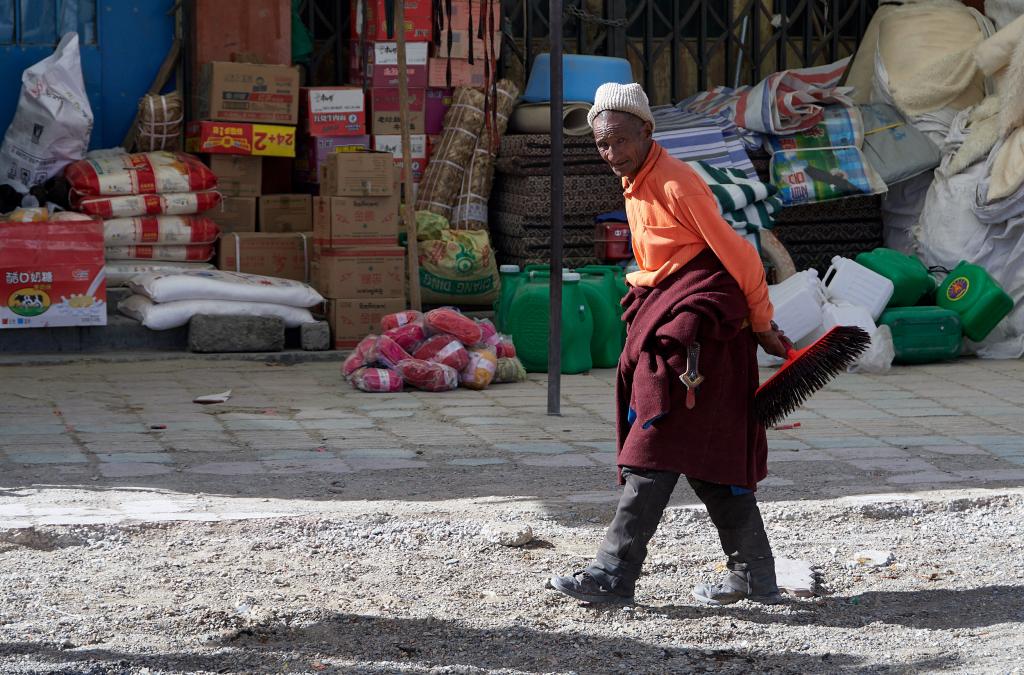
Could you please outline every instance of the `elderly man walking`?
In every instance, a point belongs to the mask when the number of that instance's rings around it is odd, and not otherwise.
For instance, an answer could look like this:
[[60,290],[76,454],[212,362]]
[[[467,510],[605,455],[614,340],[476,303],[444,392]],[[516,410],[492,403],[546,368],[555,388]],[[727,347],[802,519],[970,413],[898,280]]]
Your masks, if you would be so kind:
[[728,574],[720,583],[696,585],[692,595],[703,604],[722,605],[747,599],[768,604],[779,600],[773,556],[754,493],[757,483],[767,475],[766,433],[753,412],[753,397],[758,383],[756,348],[759,343],[770,355],[785,356],[788,342],[774,324],[764,270],[756,249],[725,222],[707,185],[688,165],[670,156],[653,140],[654,120],[646,95],[638,84],[607,83],[598,88],[588,119],[600,154],[623,184],[626,209],[639,271],[629,274],[630,291],[623,301],[629,336],[619,364],[616,396],[619,478],[624,487],[617,510],[594,561],[584,570],[550,579],[551,588],[589,603],[631,602],[648,546],[681,474],[707,507],[727,559]]

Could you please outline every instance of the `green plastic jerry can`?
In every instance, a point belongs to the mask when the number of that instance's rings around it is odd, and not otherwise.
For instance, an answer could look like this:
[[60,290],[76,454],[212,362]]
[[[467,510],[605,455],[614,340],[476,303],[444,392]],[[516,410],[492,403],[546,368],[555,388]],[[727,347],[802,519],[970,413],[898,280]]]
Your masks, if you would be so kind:
[[626,279],[626,271],[622,266],[616,265],[590,265],[577,269],[582,273],[609,273],[613,276],[618,297],[616,301],[617,305],[617,315],[620,319],[619,324],[621,343],[624,347],[626,338],[626,326],[625,322],[621,321],[622,310],[621,303],[623,297],[627,294],[629,289]]
[[506,333],[504,325],[512,300],[519,285],[524,276],[518,265],[503,265],[499,268],[500,284],[499,296],[494,305],[495,315],[495,325],[499,333]]
[[594,330],[591,346],[591,353],[595,368],[612,368],[616,367],[624,345],[621,299],[614,274],[611,270],[581,271],[581,287],[594,316]]
[[960,317],[965,335],[973,341],[982,341],[992,330],[1012,309],[1014,304],[1012,299],[992,278],[985,269],[980,266],[961,261],[950,273],[936,291],[936,301],[939,306],[956,312]]
[[917,258],[889,248],[879,247],[869,252],[865,252],[857,255],[854,261],[891,280],[894,286],[894,291],[886,307],[907,307],[916,305],[927,294],[934,292],[936,284],[923,263]]
[[891,329],[895,352],[894,362],[905,364],[917,364],[928,363],[956,358],[960,354],[962,345],[962,329],[959,315],[955,312],[939,307],[927,307],[918,306],[886,309],[879,319],[879,325],[887,325]]
[[[519,358],[528,372],[547,372],[548,361],[549,315],[549,272],[533,271],[523,275],[527,278],[521,280],[510,307],[504,327],[513,338]],[[594,368],[590,348],[594,331],[594,318],[580,283],[580,274],[567,272],[563,274],[562,305],[561,356],[563,374],[576,374],[586,372]]]

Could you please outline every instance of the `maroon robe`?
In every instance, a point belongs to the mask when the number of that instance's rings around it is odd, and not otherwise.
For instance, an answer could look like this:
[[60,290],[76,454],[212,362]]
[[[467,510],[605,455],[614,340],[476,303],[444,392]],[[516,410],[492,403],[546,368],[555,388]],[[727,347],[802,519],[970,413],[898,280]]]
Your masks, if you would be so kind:
[[[709,248],[655,287],[633,287],[623,300],[629,335],[618,366],[617,399],[617,465],[636,468],[677,472],[704,481],[753,489],[767,474],[767,446],[764,428],[754,414],[753,399],[759,381],[756,359],[756,342],[747,320],[750,308],[739,286]],[[699,372],[706,378],[696,391],[695,408],[686,409],[686,389],[678,378],[686,369],[686,348],[696,342],[700,344]],[[630,409],[637,418],[630,424]]]

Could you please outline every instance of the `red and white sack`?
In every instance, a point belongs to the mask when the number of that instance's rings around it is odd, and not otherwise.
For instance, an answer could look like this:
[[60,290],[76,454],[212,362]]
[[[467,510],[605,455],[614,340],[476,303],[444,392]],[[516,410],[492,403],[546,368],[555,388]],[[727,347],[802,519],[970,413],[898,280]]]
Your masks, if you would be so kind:
[[412,358],[396,341],[386,335],[378,337],[376,348],[377,361],[389,368],[396,368],[399,362]]
[[435,392],[450,391],[456,389],[459,384],[459,373],[454,369],[442,364],[415,359],[408,359],[400,362],[397,366],[398,371],[407,384],[423,391]]
[[460,371],[468,365],[470,357],[464,345],[451,335],[439,334],[428,339],[414,352],[414,358],[443,364]]
[[184,245],[159,244],[155,245],[141,245],[107,246],[105,253],[107,259],[145,259],[169,261],[180,261],[203,262],[209,261],[215,253],[215,248],[212,244]]
[[353,351],[342,364],[342,374],[344,378],[348,379],[357,371],[376,362],[376,347],[378,336],[371,334],[358,343],[356,347]]
[[210,244],[216,241],[220,233],[219,227],[210,219],[199,216],[157,216],[151,217],[116,218],[104,221],[104,238],[106,246],[115,246],[151,243],[168,244]]
[[426,335],[424,327],[421,323],[411,323],[388,330],[385,335],[395,341],[404,350],[410,354],[426,339]]
[[451,308],[440,308],[429,312],[424,317],[426,326],[431,333],[442,333],[451,335],[467,346],[479,344],[483,335],[480,326],[472,319]]
[[65,177],[71,184],[73,193],[80,197],[107,195],[131,195],[198,192],[215,188],[217,181],[215,174],[194,156],[184,153],[161,152],[157,152],[117,155],[74,162],[65,169]]
[[103,218],[116,218],[155,215],[191,215],[210,210],[220,205],[222,200],[220,193],[213,191],[199,192],[92,197],[76,200],[76,207],[81,212]]
[[376,393],[387,393],[402,392],[404,383],[401,376],[395,371],[384,368],[361,368],[353,373],[351,380],[353,387],[363,392]]
[[423,317],[423,313],[413,310],[408,310],[402,312],[386,315],[381,320],[381,328],[382,332],[390,331],[413,323],[422,322]]
[[500,341],[500,337],[494,324],[488,319],[481,319],[477,323],[481,330],[481,339],[480,343],[486,345],[490,346],[496,349]]

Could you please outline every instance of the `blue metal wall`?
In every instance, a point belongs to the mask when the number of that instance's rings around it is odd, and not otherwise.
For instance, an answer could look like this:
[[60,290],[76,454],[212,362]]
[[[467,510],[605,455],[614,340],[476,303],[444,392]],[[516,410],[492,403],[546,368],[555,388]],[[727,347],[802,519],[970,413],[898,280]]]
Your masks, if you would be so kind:
[[83,72],[95,122],[91,143],[92,148],[112,147],[121,143],[133,120],[138,100],[147,90],[158,70],[173,39],[173,17],[168,14],[174,0],[81,0],[77,3],[61,0],[0,0],[0,130],[5,130],[12,118],[17,104],[23,70],[49,55],[55,46],[61,26],[69,25],[60,19],[70,6],[81,5],[78,10]]

